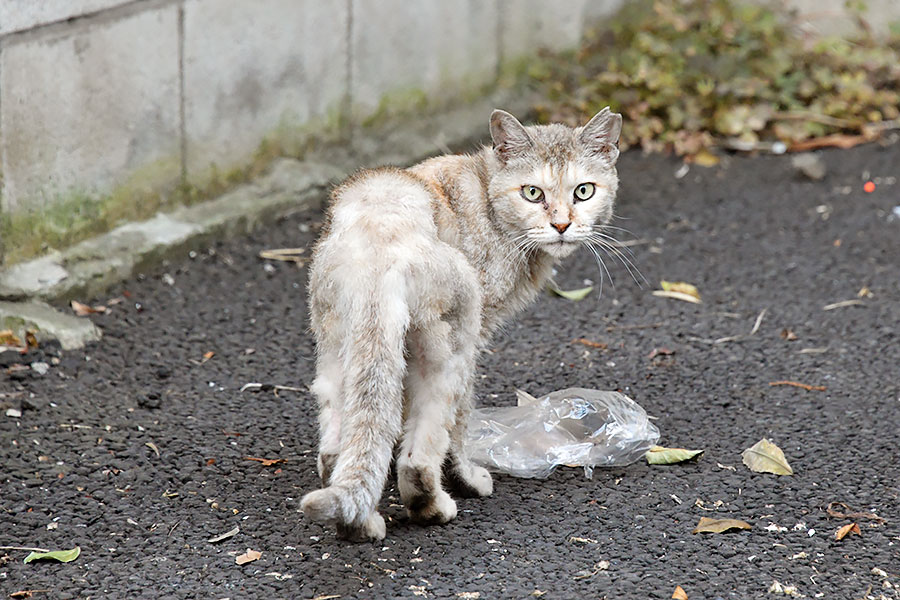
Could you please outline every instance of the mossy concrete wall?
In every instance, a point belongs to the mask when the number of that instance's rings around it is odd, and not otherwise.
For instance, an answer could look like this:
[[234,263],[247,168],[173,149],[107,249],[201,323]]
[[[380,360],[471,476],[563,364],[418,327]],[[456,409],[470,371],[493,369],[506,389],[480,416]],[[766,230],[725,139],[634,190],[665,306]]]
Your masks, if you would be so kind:
[[3,0],[0,5],[0,265],[7,265],[65,246],[129,220],[149,218],[159,210],[209,196],[248,175],[248,169],[278,154],[300,154],[312,138],[328,137],[353,143],[355,130],[387,114],[465,101],[496,87],[504,66],[544,48],[558,50],[576,47],[588,22],[615,11],[623,0],[416,0],[253,0]]

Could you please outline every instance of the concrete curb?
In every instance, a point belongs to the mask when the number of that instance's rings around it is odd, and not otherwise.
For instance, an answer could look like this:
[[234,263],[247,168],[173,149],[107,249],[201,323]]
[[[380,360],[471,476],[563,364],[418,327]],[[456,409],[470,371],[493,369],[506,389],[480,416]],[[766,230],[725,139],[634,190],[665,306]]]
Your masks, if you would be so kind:
[[[321,208],[327,188],[360,167],[383,165],[405,166],[487,134],[490,111],[500,106],[519,114],[525,114],[531,104],[528,94],[507,90],[454,109],[428,116],[389,122],[354,135],[352,147],[333,145],[312,153],[303,161],[283,157],[273,162],[265,175],[251,183],[242,185],[214,200],[160,214],[146,221],[127,224],[67,249],[16,265],[0,273],[0,298],[5,316],[25,319],[33,310],[35,300],[56,301],[78,298],[84,300],[102,294],[112,286],[170,257],[201,247],[214,239],[247,233],[288,214]],[[45,331],[74,348],[99,338],[80,334],[82,318],[72,322],[57,318],[59,325]],[[48,304],[40,303],[42,314],[51,309]]]

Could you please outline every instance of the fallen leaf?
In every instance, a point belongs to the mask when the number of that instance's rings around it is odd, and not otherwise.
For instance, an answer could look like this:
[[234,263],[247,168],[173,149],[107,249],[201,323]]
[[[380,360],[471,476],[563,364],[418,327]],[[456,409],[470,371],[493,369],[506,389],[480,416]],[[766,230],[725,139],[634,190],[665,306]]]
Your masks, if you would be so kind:
[[774,381],[769,383],[770,386],[783,386],[783,385],[802,388],[808,391],[826,391],[827,388],[824,386],[815,386],[794,381]]
[[253,457],[244,457],[245,460],[260,462],[264,466],[269,466],[288,461],[285,459],[269,459]]
[[46,589],[32,589],[30,590],[23,590],[9,594],[9,598],[33,598],[35,593],[48,593],[52,590]]
[[848,524],[838,529],[835,534],[835,540],[841,540],[849,534],[861,535],[860,529],[857,523],[855,521],[854,523]]
[[859,135],[833,134],[799,142],[792,143],[789,148],[789,152],[801,152],[828,147],[834,147],[844,149],[848,149],[860,144],[866,143],[872,141],[872,137],[868,135]]
[[259,256],[264,259],[292,262],[303,264],[304,260],[300,255],[306,252],[306,248],[281,248],[279,249],[273,249],[263,250],[259,252]]
[[704,452],[704,450],[689,450],[681,448],[669,448],[658,446],[653,446],[645,455],[648,464],[655,465],[673,464],[683,462],[689,460],[698,456]]
[[848,300],[837,302],[824,306],[823,309],[824,311],[828,311],[840,308],[865,304],[862,300],[855,299],[851,300]]
[[261,556],[261,552],[252,550],[248,548],[245,554],[237,556],[235,560],[236,564],[241,565],[258,560]]
[[206,361],[212,358],[215,354],[215,352],[211,351],[207,351],[209,352],[204,353],[203,357],[204,361]]
[[684,282],[671,282],[663,280],[659,283],[664,291],[676,292],[686,294],[692,296],[697,300],[701,300],[700,294],[697,288],[692,284]]
[[608,349],[608,344],[599,342],[592,341],[588,339],[584,338],[577,338],[573,340],[572,339],[572,343],[579,343],[583,345],[591,348],[604,349]]
[[71,303],[71,307],[77,316],[86,316],[92,314],[102,314],[108,311],[107,307],[101,305],[92,307],[74,300]]
[[788,341],[794,341],[798,339],[798,337],[791,329],[785,328],[780,332],[780,337]]
[[39,347],[39,343],[36,337],[36,331],[28,329],[25,333],[25,339],[26,347],[30,349],[35,349]]
[[770,440],[764,438],[742,453],[743,462],[751,471],[772,473],[778,475],[792,475],[793,471],[786,459],[782,450]]
[[593,286],[590,286],[583,288],[571,290],[561,290],[552,283],[548,285],[549,292],[572,301],[578,301],[582,300],[589,295],[589,293],[593,290]]
[[225,540],[230,538],[234,536],[240,532],[239,526],[235,526],[234,528],[222,534],[213,537],[207,540],[208,543],[217,543]]
[[8,329],[0,331],[0,346],[23,347],[23,343],[19,337],[15,335],[13,331]]
[[858,298],[870,298],[874,295],[873,294],[868,286],[865,286],[861,288],[857,294]]
[[688,600],[688,596],[680,585],[675,587],[675,589],[671,597],[672,599],[677,600]]
[[24,561],[26,564],[35,560],[48,559],[66,563],[75,560],[81,553],[80,547],[77,546],[70,550],[62,550],[38,553],[40,552],[32,552],[25,557]]
[[702,301],[691,295],[681,292],[668,291],[662,290],[654,290],[651,294],[655,296],[679,300],[697,304],[701,303]]
[[702,517],[692,533],[722,533],[734,529],[739,529],[748,530],[752,528],[750,524],[744,521],[735,519],[719,519],[706,517]]
[[662,355],[667,356],[672,355],[676,352],[663,346],[659,348],[655,348],[648,354],[648,359],[652,359],[658,356]]
[[706,167],[711,167],[717,165],[720,161],[719,157],[704,149],[698,153],[690,157],[693,163],[699,166]]
[[[856,511],[851,507],[845,503],[841,502],[830,502],[826,509],[826,513],[830,516],[836,518],[866,519],[875,521],[880,524],[885,524],[888,520],[872,512],[862,512]],[[834,508],[840,506],[849,512],[846,513],[838,511]]]

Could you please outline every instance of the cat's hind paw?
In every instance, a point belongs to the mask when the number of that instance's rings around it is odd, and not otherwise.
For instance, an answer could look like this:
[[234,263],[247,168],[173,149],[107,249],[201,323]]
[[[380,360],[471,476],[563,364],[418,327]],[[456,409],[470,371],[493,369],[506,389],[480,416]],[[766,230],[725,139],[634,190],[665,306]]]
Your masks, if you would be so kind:
[[339,538],[354,542],[362,542],[379,541],[385,538],[386,534],[386,525],[383,517],[376,511],[372,511],[366,520],[362,525],[349,525],[341,523],[337,523],[337,533]]
[[443,490],[438,490],[436,494],[432,496],[420,496],[413,499],[407,507],[408,513],[411,520],[417,523],[425,525],[435,525],[444,524],[454,519],[457,515],[457,506],[455,501]]
[[307,517],[314,521],[326,523],[334,522],[339,518],[340,504],[340,491],[332,487],[311,491],[303,497],[301,501],[301,510]]

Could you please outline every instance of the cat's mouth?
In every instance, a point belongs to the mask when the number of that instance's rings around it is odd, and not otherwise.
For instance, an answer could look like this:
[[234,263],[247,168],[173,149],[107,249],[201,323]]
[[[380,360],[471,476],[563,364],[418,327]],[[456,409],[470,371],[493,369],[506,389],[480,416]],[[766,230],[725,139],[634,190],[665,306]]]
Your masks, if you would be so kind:
[[561,238],[550,242],[546,242],[541,245],[541,249],[552,256],[561,258],[569,255],[578,247],[578,243],[566,240]]

